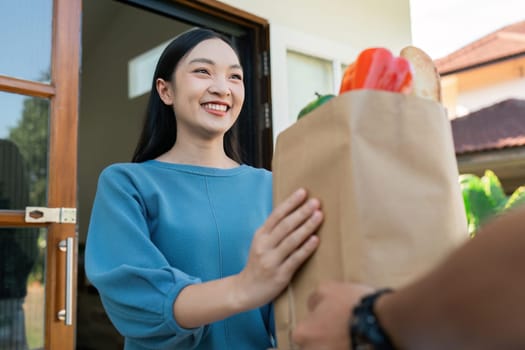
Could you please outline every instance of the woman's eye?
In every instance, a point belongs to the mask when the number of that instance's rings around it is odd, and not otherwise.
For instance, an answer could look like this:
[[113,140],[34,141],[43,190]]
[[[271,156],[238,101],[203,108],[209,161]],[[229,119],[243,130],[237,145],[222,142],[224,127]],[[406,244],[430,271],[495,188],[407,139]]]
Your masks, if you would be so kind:
[[200,69],[195,69],[194,72],[196,73],[209,74],[208,70],[203,68],[198,68]]
[[233,74],[232,77],[234,79],[241,80],[242,82],[243,78],[240,74]]

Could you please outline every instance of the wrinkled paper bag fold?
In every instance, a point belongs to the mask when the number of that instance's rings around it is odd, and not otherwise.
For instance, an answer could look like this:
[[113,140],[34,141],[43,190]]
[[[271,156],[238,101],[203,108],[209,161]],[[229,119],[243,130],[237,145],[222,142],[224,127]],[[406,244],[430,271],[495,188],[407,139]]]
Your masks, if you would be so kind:
[[464,206],[458,180],[458,172],[449,120],[442,106],[430,100],[406,95],[379,91],[357,90],[337,96],[279,134],[273,159],[274,203],[279,203],[299,187],[305,187],[311,195],[321,200],[325,219],[318,233],[321,243],[316,252],[298,272],[289,286],[274,302],[278,345],[281,350],[294,349],[290,336],[295,324],[307,314],[307,298],[320,281],[329,279],[361,282],[376,286],[400,287],[428,271],[438,263],[452,250],[468,238]]

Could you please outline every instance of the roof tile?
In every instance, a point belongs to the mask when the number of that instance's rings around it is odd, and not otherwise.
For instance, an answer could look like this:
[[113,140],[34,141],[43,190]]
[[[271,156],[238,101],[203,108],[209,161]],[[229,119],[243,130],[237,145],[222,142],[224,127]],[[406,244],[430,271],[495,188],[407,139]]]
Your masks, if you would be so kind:
[[445,75],[457,71],[465,69],[482,64],[521,54],[525,54],[525,20],[507,26],[487,35],[472,43],[444,57],[434,61],[438,70],[441,75]]
[[500,149],[510,147],[525,146],[525,100],[515,99],[509,99],[471,113],[465,116],[451,120],[451,124],[456,154],[460,154]]

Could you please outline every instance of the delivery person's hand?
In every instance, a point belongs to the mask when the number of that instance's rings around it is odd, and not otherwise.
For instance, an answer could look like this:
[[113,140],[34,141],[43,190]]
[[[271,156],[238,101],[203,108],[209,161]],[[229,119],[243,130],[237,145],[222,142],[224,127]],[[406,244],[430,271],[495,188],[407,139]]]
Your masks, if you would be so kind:
[[297,344],[301,350],[346,350],[350,349],[350,320],[353,308],[361,299],[365,295],[371,293],[373,289],[367,286],[357,284],[329,281],[331,282],[325,282],[316,289],[309,298],[308,303],[309,313],[306,318],[298,323],[292,334],[293,342]]

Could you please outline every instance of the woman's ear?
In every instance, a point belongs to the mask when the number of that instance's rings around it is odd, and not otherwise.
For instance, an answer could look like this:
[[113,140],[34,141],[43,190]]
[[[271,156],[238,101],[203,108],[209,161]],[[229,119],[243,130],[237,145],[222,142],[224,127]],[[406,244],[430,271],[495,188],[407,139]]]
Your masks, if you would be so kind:
[[170,83],[159,77],[156,81],[156,88],[159,95],[164,104],[168,105],[172,105],[173,103],[173,90]]

